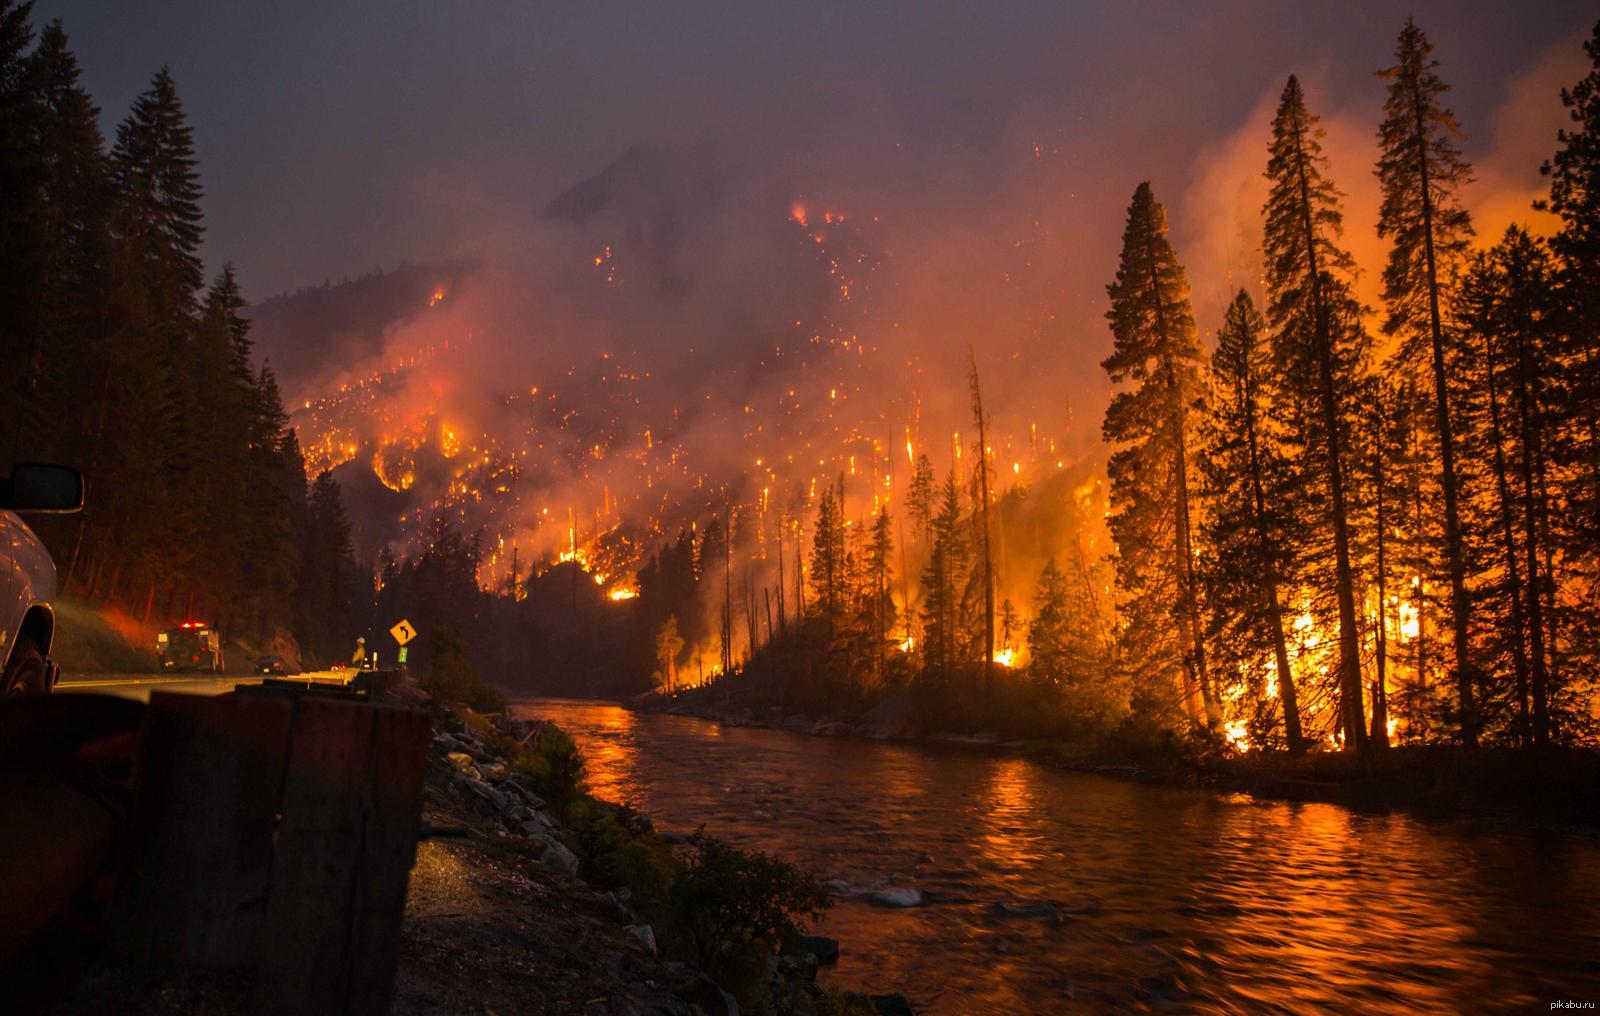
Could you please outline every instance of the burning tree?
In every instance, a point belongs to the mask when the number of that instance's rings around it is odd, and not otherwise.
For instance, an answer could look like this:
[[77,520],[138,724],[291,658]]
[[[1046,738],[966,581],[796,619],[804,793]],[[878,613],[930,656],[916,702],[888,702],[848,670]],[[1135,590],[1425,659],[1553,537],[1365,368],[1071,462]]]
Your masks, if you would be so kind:
[[1147,183],[1140,183],[1129,207],[1117,279],[1108,288],[1114,352],[1102,365],[1114,383],[1133,386],[1118,392],[1108,407],[1102,429],[1105,439],[1117,447],[1108,464],[1113,512],[1110,522],[1117,549],[1117,569],[1125,624],[1122,630],[1126,660],[1133,672],[1180,677],[1183,703],[1192,721],[1214,727],[1220,722],[1219,703],[1207,672],[1192,546],[1189,415],[1201,400],[1198,369],[1201,359],[1184,273],[1167,238],[1165,212]]
[[[1267,304],[1274,372],[1273,410],[1299,447],[1292,455],[1297,468],[1292,494],[1315,523],[1305,529],[1309,544],[1299,550],[1313,561],[1313,574],[1331,558],[1338,628],[1340,724],[1346,746],[1365,747],[1359,622],[1355,604],[1355,578],[1351,555],[1349,448],[1355,394],[1365,372],[1369,340],[1361,323],[1363,309],[1352,292],[1353,258],[1338,245],[1342,227],[1339,191],[1327,177],[1318,119],[1309,113],[1297,78],[1289,77],[1274,119],[1267,176],[1272,185],[1264,212]],[[1324,525],[1333,535],[1330,549],[1320,539]]]
[[1273,680],[1254,679],[1255,689],[1269,711],[1272,684],[1282,705],[1284,735],[1291,753],[1305,750],[1294,672],[1289,657],[1283,602],[1285,573],[1293,573],[1285,534],[1293,524],[1291,504],[1284,494],[1289,472],[1277,434],[1271,433],[1263,405],[1264,387],[1270,368],[1262,335],[1266,325],[1247,293],[1241,290],[1230,304],[1210,365],[1211,394],[1204,425],[1203,486],[1209,514],[1202,527],[1210,553],[1205,571],[1210,634],[1220,657],[1238,669],[1262,672],[1260,646],[1269,647]]
[[1448,364],[1457,359],[1462,332],[1452,313],[1453,298],[1472,233],[1470,217],[1457,198],[1457,190],[1470,179],[1470,168],[1454,144],[1460,132],[1452,113],[1440,103],[1447,86],[1436,76],[1431,43],[1409,18],[1398,39],[1394,65],[1380,74],[1390,81],[1379,138],[1382,149],[1376,170],[1384,193],[1377,232],[1393,241],[1384,272],[1384,298],[1388,311],[1383,331],[1400,339],[1391,371],[1420,379],[1423,389],[1431,389],[1434,472],[1443,499],[1445,553],[1450,590],[1455,672],[1462,743],[1476,745],[1478,720],[1474,703],[1475,670],[1470,636],[1471,604],[1466,585],[1467,566],[1461,517],[1461,484],[1458,472]]

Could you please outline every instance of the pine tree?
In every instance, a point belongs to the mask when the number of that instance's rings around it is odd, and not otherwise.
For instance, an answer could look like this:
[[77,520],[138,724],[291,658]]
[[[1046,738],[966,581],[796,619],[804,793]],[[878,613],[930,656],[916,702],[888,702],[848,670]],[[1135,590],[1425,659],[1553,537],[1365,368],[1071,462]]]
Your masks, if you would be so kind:
[[1353,395],[1365,370],[1368,342],[1361,324],[1362,309],[1350,289],[1355,266],[1349,254],[1337,245],[1342,228],[1340,193],[1327,178],[1318,119],[1308,112],[1297,78],[1289,77],[1275,116],[1267,175],[1272,184],[1265,210],[1264,248],[1267,307],[1281,408],[1310,455],[1319,457],[1320,469],[1312,473],[1310,461],[1302,461],[1302,494],[1320,503],[1321,521],[1332,530],[1334,593],[1338,619],[1340,724],[1346,746],[1362,750],[1368,742],[1363,708],[1359,625],[1355,604],[1355,580],[1351,556],[1348,447]]
[[968,584],[971,554],[967,529],[962,523],[963,517],[960,487],[953,468],[941,489],[938,512],[931,521],[931,539],[928,558],[922,577],[923,594],[924,660],[927,667],[936,673],[948,671],[960,661],[958,650],[961,625],[961,592]]
[[982,584],[983,656],[986,674],[993,670],[995,646],[995,579],[992,548],[992,529],[990,513],[991,485],[990,452],[987,444],[988,418],[984,409],[975,358],[969,348],[969,374],[972,411],[978,438],[975,448],[976,456],[974,492],[978,501],[973,520],[979,529],[975,543],[979,556],[979,574]]
[[1033,616],[1028,625],[1027,638],[1030,671],[1038,680],[1059,684],[1065,681],[1073,666],[1072,629],[1068,605],[1071,599],[1070,587],[1054,558],[1047,560],[1038,580],[1033,603]]
[[[1430,42],[1410,18],[1399,35],[1394,66],[1379,74],[1390,82],[1379,136],[1381,152],[1376,171],[1384,194],[1377,233],[1393,241],[1384,272],[1385,332],[1401,340],[1396,357],[1402,370],[1414,371],[1431,382],[1439,482],[1444,506],[1445,551],[1450,585],[1454,657],[1461,740],[1468,747],[1476,745],[1478,720],[1474,703],[1475,670],[1469,633],[1471,605],[1466,586],[1467,565],[1462,533],[1460,493],[1447,361],[1460,340],[1460,330],[1451,313],[1451,303],[1472,233],[1469,215],[1458,201],[1457,190],[1470,180],[1470,170],[1455,144],[1460,132],[1452,113],[1441,104],[1447,87],[1437,75]],[[1420,369],[1425,359],[1432,370]]]
[[[1550,179],[1550,197],[1540,205],[1561,217],[1561,228],[1549,243],[1557,257],[1554,279],[1564,334],[1553,373],[1547,380],[1549,426],[1547,476],[1540,478],[1555,505],[1550,521],[1551,551],[1563,560],[1558,577],[1553,562],[1545,567],[1552,578],[1544,590],[1551,656],[1564,661],[1561,683],[1569,694],[1575,682],[1600,683],[1600,613],[1593,590],[1600,589],[1600,412],[1600,274],[1600,25],[1598,21],[1584,47],[1592,67],[1583,79],[1560,94],[1571,125],[1558,133],[1559,149],[1541,169]],[[1553,739],[1568,739],[1580,732],[1585,720],[1577,714],[1562,719],[1565,730],[1552,730]],[[1554,592],[1558,583],[1564,592],[1559,601]]]
[[1182,697],[1191,719],[1215,727],[1220,720],[1219,704],[1207,673],[1192,546],[1189,415],[1199,399],[1198,366],[1201,354],[1190,308],[1187,282],[1166,235],[1165,213],[1147,183],[1140,183],[1129,207],[1118,274],[1108,289],[1114,352],[1102,365],[1114,383],[1133,386],[1115,394],[1102,425],[1105,439],[1116,447],[1108,464],[1113,512],[1109,521],[1117,548],[1117,565],[1132,666],[1181,677]]
[[1296,754],[1305,749],[1294,674],[1290,664],[1282,603],[1282,578],[1288,563],[1282,533],[1295,522],[1283,493],[1286,468],[1262,406],[1264,384],[1270,368],[1262,335],[1266,325],[1247,293],[1241,290],[1230,303],[1211,363],[1212,390],[1206,422],[1202,472],[1209,516],[1203,530],[1212,554],[1207,599],[1213,616],[1214,642],[1236,655],[1248,646],[1268,645],[1275,670],[1287,746]]
[[1474,313],[1471,322],[1484,347],[1483,385],[1489,403],[1488,440],[1495,470],[1498,532],[1507,589],[1504,637],[1514,653],[1520,733],[1536,744],[1548,744],[1552,735],[1552,637],[1551,591],[1556,580],[1550,571],[1548,468],[1549,379],[1556,373],[1552,265],[1547,249],[1522,228],[1513,226],[1490,252],[1476,260],[1471,280]]
[[170,341],[186,335],[203,277],[198,251],[203,229],[199,203],[201,196],[192,135],[170,72],[164,65],[153,77],[149,89],[137,98],[127,118],[119,125],[114,151],[114,171],[121,201],[121,230],[131,246],[142,275],[150,325]]
[[298,616],[296,627],[303,652],[324,665],[345,659],[356,631],[358,581],[347,518],[340,489],[331,472],[322,471],[311,484],[307,497],[306,532],[301,536],[302,559],[296,597]]
[[17,408],[23,405],[31,366],[37,359],[39,347],[35,325],[44,242],[42,189],[47,175],[38,132],[44,114],[34,83],[30,78],[28,50],[34,39],[29,20],[32,3],[0,0],[0,352],[0,369],[6,372],[0,388],[6,408],[0,415],[0,438],[7,442],[0,454],[11,456],[16,443]]
[[824,620],[826,637],[831,651],[844,604],[846,572],[845,534],[841,506],[831,485],[825,487],[819,502],[810,561],[810,569],[817,608]]

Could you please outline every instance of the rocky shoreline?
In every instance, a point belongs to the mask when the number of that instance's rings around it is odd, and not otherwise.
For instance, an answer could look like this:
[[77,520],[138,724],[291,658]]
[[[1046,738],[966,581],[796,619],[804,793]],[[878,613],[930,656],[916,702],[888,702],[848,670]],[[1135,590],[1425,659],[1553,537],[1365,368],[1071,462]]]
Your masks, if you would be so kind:
[[731,699],[697,695],[670,697],[653,693],[622,703],[627,710],[697,717],[730,726],[770,729],[821,737],[845,737],[964,749],[1002,756],[1026,758],[1051,767],[1153,785],[1246,794],[1263,800],[1328,803],[1366,812],[1402,810],[1438,818],[1463,817],[1592,835],[1600,833],[1600,753],[1575,749],[1528,752],[1507,748],[1485,748],[1469,752],[1445,746],[1396,747],[1368,759],[1329,750],[1292,758],[1284,753],[1202,758],[1175,752],[1142,759],[1108,757],[1104,752],[1060,741],[1010,739],[998,734],[922,733],[913,729],[905,698],[890,697],[857,720],[821,719],[774,707],[758,710]]
[[[658,955],[655,931],[634,906],[627,890],[605,891],[586,882],[582,842],[503,755],[459,713],[444,712],[438,722],[428,768],[424,820],[434,834],[420,847],[408,901],[395,1012],[419,1016],[462,1012],[470,999],[471,1011],[497,1014],[575,1012],[631,1016],[693,1014],[736,1016],[741,1010],[732,992],[687,965]],[[837,961],[838,942],[810,934],[785,945],[766,971],[766,1003],[758,1010],[778,1016],[831,1016],[836,1013],[906,1016],[913,1011],[904,996],[826,993],[816,985],[818,967]],[[541,722],[501,717],[490,720],[501,735],[525,744],[536,735]],[[628,821],[648,827],[648,819],[629,813]],[[615,805],[594,802],[599,807],[621,812]]]

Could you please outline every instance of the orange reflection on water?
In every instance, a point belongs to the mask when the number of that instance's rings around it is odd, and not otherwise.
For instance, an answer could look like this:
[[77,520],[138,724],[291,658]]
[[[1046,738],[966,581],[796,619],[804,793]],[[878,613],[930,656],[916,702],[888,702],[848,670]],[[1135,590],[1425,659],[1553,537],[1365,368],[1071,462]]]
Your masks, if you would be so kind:
[[995,762],[988,786],[986,806],[979,811],[983,831],[977,841],[983,860],[1003,869],[1019,868],[1024,860],[1033,857],[1038,835],[1033,830],[1034,792],[1031,780],[1036,771],[1035,767],[1020,759],[1007,759]]

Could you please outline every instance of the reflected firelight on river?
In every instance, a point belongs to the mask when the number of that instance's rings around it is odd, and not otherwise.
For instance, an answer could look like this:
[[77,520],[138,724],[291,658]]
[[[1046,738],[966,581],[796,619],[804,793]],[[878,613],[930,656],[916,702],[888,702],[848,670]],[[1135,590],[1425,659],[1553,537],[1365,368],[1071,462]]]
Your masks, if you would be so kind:
[[841,962],[824,979],[850,989],[905,992],[923,1013],[1107,1012],[1451,1012],[1545,1008],[1552,998],[1600,997],[1600,843],[1573,835],[1524,833],[1454,821],[1356,813],[1332,805],[1280,803],[1139,785],[965,751],[727,727],[693,718],[634,714],[600,703],[540,701],[517,706],[519,714],[548,717],[570,731],[585,751],[592,793],[639,807],[663,828],[686,833],[703,824],[711,835],[787,857],[830,881],[838,899],[821,930],[842,942]]

